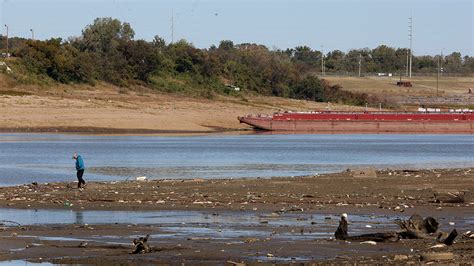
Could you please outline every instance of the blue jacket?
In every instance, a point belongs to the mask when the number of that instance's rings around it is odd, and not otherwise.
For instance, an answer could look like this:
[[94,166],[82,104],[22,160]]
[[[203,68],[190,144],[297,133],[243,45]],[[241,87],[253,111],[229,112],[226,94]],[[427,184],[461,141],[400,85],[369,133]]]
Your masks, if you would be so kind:
[[76,161],[76,169],[79,170],[84,170],[84,162],[81,156],[82,155],[78,155]]

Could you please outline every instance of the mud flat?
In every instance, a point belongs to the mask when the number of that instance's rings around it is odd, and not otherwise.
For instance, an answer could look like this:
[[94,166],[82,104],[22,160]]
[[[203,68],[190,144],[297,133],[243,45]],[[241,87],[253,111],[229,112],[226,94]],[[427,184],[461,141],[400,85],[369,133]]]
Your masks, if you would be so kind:
[[[110,263],[191,264],[284,263],[301,262],[400,263],[426,261],[425,252],[447,258],[444,262],[471,262],[474,258],[474,240],[468,231],[474,231],[474,169],[394,170],[379,170],[367,168],[326,175],[266,179],[174,180],[161,180],[89,183],[84,191],[77,190],[74,183],[29,184],[21,186],[0,188],[1,227],[0,238],[0,260],[60,263]],[[404,239],[393,242],[370,244],[332,239],[338,225],[339,215],[344,212],[349,214],[349,234],[395,231],[399,228],[392,222],[398,218],[404,219],[415,213],[436,218],[439,222],[441,231],[448,232],[456,228],[459,234],[455,244],[446,247],[432,248],[437,243],[435,239]],[[132,254],[132,239],[149,234],[152,252],[144,254]],[[440,201],[441,195],[460,195],[461,199],[455,198],[452,203]]]

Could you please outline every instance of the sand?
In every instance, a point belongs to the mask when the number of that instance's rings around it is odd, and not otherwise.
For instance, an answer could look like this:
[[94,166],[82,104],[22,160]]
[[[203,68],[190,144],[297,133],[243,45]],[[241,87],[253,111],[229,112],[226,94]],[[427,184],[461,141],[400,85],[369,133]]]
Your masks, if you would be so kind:
[[[163,93],[140,87],[129,89],[125,89],[103,84],[95,87],[79,86],[69,86],[45,88],[36,88],[32,87],[7,89],[0,87],[0,107],[2,111],[0,118],[0,132],[53,132],[137,134],[196,133],[208,133],[251,129],[247,126],[238,122],[237,117],[249,114],[270,114],[279,110],[324,110],[329,104],[272,97],[249,95],[244,94],[239,97],[229,97],[216,95],[213,99],[194,98],[184,95]],[[334,110],[363,110],[359,107],[330,104],[330,108]],[[16,95],[26,93],[32,95]]]

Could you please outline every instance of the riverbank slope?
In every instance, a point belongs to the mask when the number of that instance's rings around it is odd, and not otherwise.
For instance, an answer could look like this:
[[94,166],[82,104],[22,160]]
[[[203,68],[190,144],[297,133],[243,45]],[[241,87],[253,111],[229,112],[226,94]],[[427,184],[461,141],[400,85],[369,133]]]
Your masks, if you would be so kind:
[[[232,96],[214,95],[210,98],[197,98],[178,93],[173,94],[156,91],[145,87],[121,88],[102,83],[95,86],[79,85],[55,85],[48,87],[41,87],[30,85],[19,85],[4,75],[0,75],[0,106],[2,113],[0,120],[0,132],[48,132],[118,134],[147,134],[210,133],[251,128],[238,122],[237,117],[248,114],[270,114],[276,111],[283,110],[307,111],[312,110],[324,110],[328,107],[328,103],[320,103],[276,97],[261,96],[253,94],[242,94],[238,96]],[[363,110],[363,107],[358,107],[335,104],[329,104],[331,110]]]

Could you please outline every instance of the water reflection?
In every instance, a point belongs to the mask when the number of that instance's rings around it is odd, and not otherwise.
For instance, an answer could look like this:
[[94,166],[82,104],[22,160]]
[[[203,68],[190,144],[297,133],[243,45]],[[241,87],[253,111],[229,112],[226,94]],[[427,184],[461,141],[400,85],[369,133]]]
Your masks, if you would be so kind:
[[75,224],[84,224],[84,220],[83,213],[82,211],[76,211],[75,214]]

